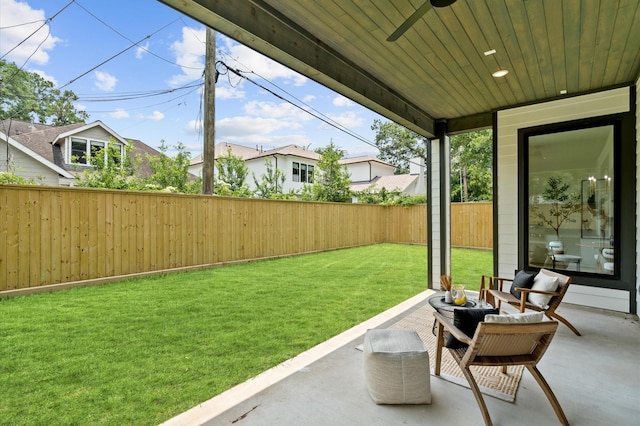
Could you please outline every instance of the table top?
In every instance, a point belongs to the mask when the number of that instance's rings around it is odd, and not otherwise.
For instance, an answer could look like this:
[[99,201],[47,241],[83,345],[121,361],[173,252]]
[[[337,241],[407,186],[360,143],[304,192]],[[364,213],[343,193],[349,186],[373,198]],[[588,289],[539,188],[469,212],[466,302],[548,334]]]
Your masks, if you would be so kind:
[[448,303],[444,301],[444,294],[436,294],[428,299],[429,304],[437,311],[440,312],[444,311],[451,312],[455,309],[491,309],[495,307],[489,303],[485,301],[471,298],[467,298],[467,302],[463,305],[456,305],[453,303]]

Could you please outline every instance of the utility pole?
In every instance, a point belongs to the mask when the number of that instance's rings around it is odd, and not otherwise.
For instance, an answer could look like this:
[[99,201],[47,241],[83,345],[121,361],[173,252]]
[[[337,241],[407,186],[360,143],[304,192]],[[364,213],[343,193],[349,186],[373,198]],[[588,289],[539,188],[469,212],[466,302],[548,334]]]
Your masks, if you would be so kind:
[[204,114],[203,123],[204,133],[203,138],[204,142],[203,157],[203,172],[202,193],[210,195],[214,193],[215,132],[215,82],[216,78],[215,57],[216,42],[214,29],[207,27],[206,32],[205,71],[204,102]]

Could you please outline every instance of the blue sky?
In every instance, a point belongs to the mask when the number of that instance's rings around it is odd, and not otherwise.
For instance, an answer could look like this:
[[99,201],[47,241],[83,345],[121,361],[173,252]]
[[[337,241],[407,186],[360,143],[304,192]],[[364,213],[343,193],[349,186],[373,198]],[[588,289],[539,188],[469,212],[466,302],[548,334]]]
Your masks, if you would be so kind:
[[[155,0],[0,0],[0,56],[26,70],[38,73],[64,90],[71,90],[80,97],[77,106],[90,114],[89,122],[100,120],[123,137],[139,139],[156,148],[163,139],[169,146],[182,142],[194,156],[202,152],[202,93],[200,89],[204,67],[205,31],[204,26]],[[246,80],[230,74],[220,77],[216,89],[216,142],[223,141],[267,149],[293,144],[315,148],[327,146],[331,140],[346,151],[347,156],[377,155],[375,147],[336,129]],[[306,108],[310,107],[370,142],[374,142],[375,134],[371,129],[374,119],[382,117],[328,89],[218,33],[216,58],[237,69],[250,72],[246,75],[254,81]]]

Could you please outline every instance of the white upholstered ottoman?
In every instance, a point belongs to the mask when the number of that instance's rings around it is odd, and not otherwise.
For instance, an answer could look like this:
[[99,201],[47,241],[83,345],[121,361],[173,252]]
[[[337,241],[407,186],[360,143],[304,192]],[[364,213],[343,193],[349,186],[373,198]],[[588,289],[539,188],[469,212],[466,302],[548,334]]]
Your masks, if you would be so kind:
[[376,404],[431,404],[429,355],[423,343],[415,330],[370,329],[366,332],[363,347],[365,377],[368,390],[371,397]]

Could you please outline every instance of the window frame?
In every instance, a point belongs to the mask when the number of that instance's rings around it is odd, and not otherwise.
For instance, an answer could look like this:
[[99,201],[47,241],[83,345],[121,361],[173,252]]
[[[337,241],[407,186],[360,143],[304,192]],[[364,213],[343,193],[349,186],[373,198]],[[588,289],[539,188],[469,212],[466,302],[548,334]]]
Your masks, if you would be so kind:
[[292,181],[295,182],[300,182],[300,163],[298,162],[292,162]]
[[629,194],[630,189],[635,194],[635,186],[630,187],[625,181],[625,177],[636,166],[630,167],[629,161],[625,161],[623,147],[625,140],[634,136],[630,132],[635,126],[631,125],[629,115],[624,113],[542,125],[518,129],[518,230],[519,237],[518,250],[518,269],[536,272],[542,269],[529,264],[529,181],[528,137],[612,125],[614,134],[613,149],[613,195],[614,223],[613,230],[614,242],[613,247],[616,254],[614,274],[603,274],[592,272],[558,269],[557,271],[579,278],[581,284],[599,287],[625,289],[624,276],[629,274],[625,271],[630,260],[635,264],[635,260],[631,260],[625,252],[625,247],[632,243],[635,247],[635,235],[631,236],[622,233],[622,229],[635,223],[634,214],[630,215],[625,212],[624,199],[624,194]]
[[[98,149],[103,149],[105,162],[106,164],[108,152],[107,147],[114,144],[119,147],[120,155],[120,159],[124,158],[124,147],[122,143],[118,142],[114,142],[110,143],[102,140],[76,136],[69,136],[69,147],[67,151],[68,155],[68,159],[67,163],[78,166],[84,166],[88,167],[92,166],[91,160],[94,156],[94,146]],[[74,143],[78,143],[82,142],[84,146],[84,152],[82,157],[85,162],[80,162],[72,158],[75,156],[74,151],[79,151],[73,147]]]

